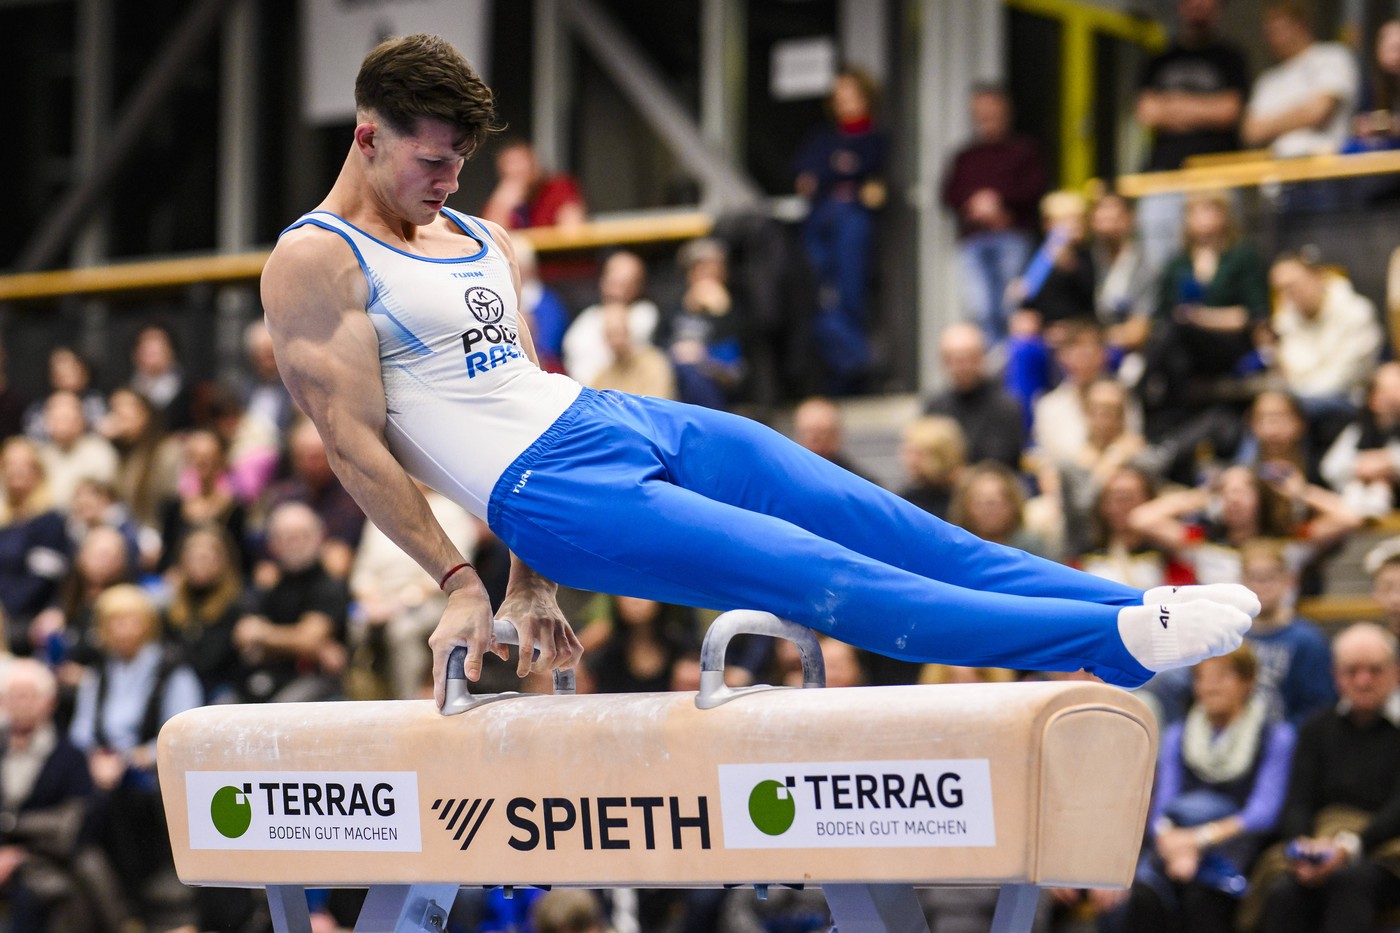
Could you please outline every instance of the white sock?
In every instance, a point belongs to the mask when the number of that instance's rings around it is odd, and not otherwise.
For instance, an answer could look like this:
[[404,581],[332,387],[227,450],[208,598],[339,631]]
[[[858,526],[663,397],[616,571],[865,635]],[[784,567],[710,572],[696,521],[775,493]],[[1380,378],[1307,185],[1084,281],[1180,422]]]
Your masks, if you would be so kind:
[[1118,614],[1118,630],[1125,647],[1143,667],[1155,672],[1193,665],[1207,658],[1226,654],[1239,647],[1251,622],[1249,615],[1238,607],[1203,599],[1182,602],[1123,607]]
[[1245,612],[1252,618],[1257,617],[1261,609],[1258,598],[1252,591],[1240,584],[1208,584],[1180,586],[1158,586],[1144,592],[1143,604],[1147,606],[1165,604],[1169,605],[1203,599],[1231,606]]

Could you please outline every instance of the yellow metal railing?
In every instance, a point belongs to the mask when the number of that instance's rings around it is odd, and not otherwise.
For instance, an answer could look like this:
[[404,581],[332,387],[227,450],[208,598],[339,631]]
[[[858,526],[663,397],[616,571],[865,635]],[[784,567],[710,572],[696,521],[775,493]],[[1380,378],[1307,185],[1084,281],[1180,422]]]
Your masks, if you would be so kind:
[[1253,158],[1236,160],[1222,159],[1212,164],[1196,165],[1178,170],[1124,175],[1117,178],[1116,187],[1124,195],[1135,197],[1153,194],[1257,186],[1267,184],[1354,177],[1379,174],[1400,173],[1400,150],[1341,155],[1323,155],[1285,159]]

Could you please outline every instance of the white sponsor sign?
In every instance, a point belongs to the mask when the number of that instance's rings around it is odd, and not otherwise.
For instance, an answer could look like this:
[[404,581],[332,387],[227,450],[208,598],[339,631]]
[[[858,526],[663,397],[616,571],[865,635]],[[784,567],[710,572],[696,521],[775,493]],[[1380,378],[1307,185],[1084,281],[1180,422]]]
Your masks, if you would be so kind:
[[829,37],[815,37],[786,40],[775,43],[771,51],[770,94],[775,99],[781,101],[824,97],[829,91],[836,73],[837,53],[835,42]]
[[209,772],[186,772],[186,789],[191,848],[239,850],[421,852],[417,776],[415,772],[310,771],[306,772]]
[[310,122],[322,124],[353,119],[354,113],[353,83],[364,56],[385,38],[423,32],[442,36],[462,53],[481,77],[486,79],[490,4],[487,0],[302,0],[305,89],[305,115]]
[[995,846],[995,830],[989,764],[986,759],[969,759],[719,765],[719,777],[725,848],[849,848]]

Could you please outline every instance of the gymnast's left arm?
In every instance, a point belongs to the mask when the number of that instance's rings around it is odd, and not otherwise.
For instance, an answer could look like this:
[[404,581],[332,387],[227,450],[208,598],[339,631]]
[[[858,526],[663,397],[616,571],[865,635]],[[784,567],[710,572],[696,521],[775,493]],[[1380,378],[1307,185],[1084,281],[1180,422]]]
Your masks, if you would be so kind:
[[[577,662],[584,649],[573,629],[558,607],[556,596],[558,586],[536,572],[512,552],[510,574],[506,593],[497,615],[514,623],[520,633],[522,646],[519,657],[518,674],[523,677],[530,671],[529,632],[539,644],[542,662],[557,657],[568,657],[570,664]],[[508,262],[519,308],[520,303],[521,279],[511,239],[503,228],[491,221],[483,221]],[[517,323],[520,346],[532,362],[538,367],[539,361],[524,315],[519,315]],[[536,669],[548,669],[543,664]]]

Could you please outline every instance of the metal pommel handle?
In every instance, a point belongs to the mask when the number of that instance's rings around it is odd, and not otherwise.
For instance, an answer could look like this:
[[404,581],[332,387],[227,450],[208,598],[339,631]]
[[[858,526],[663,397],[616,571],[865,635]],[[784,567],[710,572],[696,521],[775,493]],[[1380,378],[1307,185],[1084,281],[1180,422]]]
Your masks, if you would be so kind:
[[[446,696],[444,704],[440,712],[444,715],[454,715],[487,703],[519,696],[519,692],[511,691],[492,694],[471,694],[465,670],[469,650],[464,646],[457,646],[450,651],[446,673]],[[510,620],[496,619],[493,626],[493,640],[498,644],[519,646],[519,634],[514,624]],[[575,675],[573,670],[556,669],[553,673],[554,695],[573,695],[575,691]],[[538,645],[533,648],[534,655],[538,655]]]
[[712,709],[741,695],[764,690],[779,689],[769,685],[756,685],[739,688],[730,687],[724,683],[725,659],[730,640],[737,634],[753,634],[786,639],[796,645],[800,654],[803,673],[803,688],[818,688],[826,686],[824,662],[816,636],[811,629],[797,623],[780,619],[771,613],[752,610],[733,610],[722,614],[713,621],[705,637],[701,651],[700,688],[696,697],[696,706],[701,709]]

